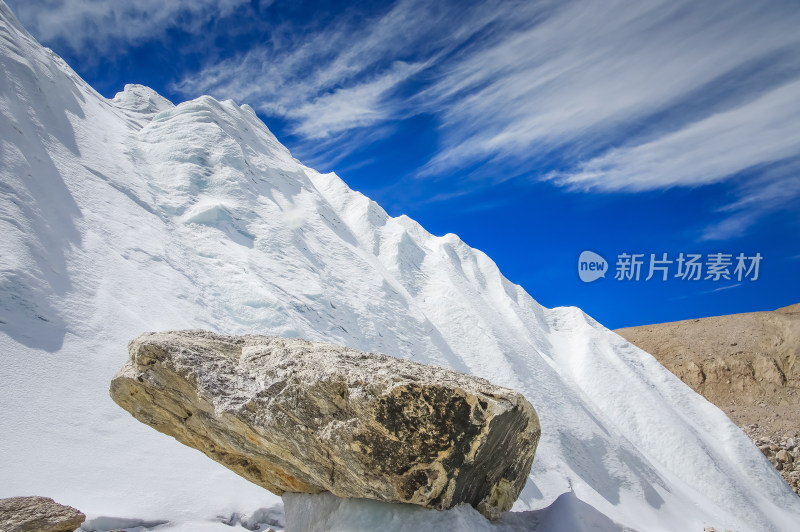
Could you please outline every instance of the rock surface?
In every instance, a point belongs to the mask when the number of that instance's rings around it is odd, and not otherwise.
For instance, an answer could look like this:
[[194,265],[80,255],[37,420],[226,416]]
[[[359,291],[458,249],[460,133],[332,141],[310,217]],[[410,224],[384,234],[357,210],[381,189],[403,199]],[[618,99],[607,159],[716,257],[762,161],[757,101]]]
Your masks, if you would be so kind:
[[74,508],[56,503],[53,499],[39,496],[26,496],[0,499],[0,531],[5,532],[72,532],[79,528],[85,519],[85,515]]
[[510,508],[527,480],[540,434],[539,420],[531,404],[519,393],[452,370],[333,345],[288,338],[257,336],[231,337],[199,330],[144,334],[129,344],[130,359],[111,382],[110,396],[137,419],[202,452],[247,479],[281,496],[284,492],[317,493],[327,491],[341,497],[359,497],[445,509],[468,502],[489,518]]

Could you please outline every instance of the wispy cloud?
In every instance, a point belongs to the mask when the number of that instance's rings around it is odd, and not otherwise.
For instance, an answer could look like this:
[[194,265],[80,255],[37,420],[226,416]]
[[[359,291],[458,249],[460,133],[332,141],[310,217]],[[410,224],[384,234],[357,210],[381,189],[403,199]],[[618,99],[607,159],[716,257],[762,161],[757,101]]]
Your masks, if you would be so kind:
[[[435,11],[428,2],[400,1],[383,14],[357,24],[343,16],[309,39],[259,48],[186,77],[177,87],[186,94],[209,92],[252,102],[263,112],[287,117],[300,137],[316,139],[420,112],[431,113],[440,119],[441,148],[426,167],[425,173],[444,174],[483,160],[500,159],[526,165],[534,157],[559,152],[565,162],[555,176],[557,184],[588,189],[639,191],[675,186],[695,186],[726,179],[750,167],[798,154],[800,137],[800,84],[800,11],[784,3],[724,2],[613,2],[505,3]],[[411,95],[397,89],[419,72]],[[781,66],[760,72],[765,62]],[[461,14],[450,21],[442,12]]]
[[787,208],[796,213],[796,208],[792,209],[800,195],[800,155],[772,164],[751,169],[745,179],[737,180],[736,194],[737,198],[719,209],[718,214],[724,216],[721,220],[706,227],[701,235],[701,240],[724,240],[739,236],[758,220],[770,213]]
[[[776,79],[724,79],[726,75],[755,60],[793,47],[796,56],[789,67],[797,77],[799,36],[793,29],[800,21],[800,12],[769,8],[748,3],[647,2],[568,2],[541,16],[532,27],[512,33],[495,44],[445,67],[441,80],[426,91],[432,107],[442,109],[446,147],[431,162],[430,171],[441,172],[457,168],[468,162],[497,156],[525,161],[532,155],[567,148],[569,157],[581,162],[620,145],[669,135],[706,117],[711,104],[697,109],[684,104],[700,89],[711,90],[718,79],[729,85],[718,97],[733,106],[771,89]],[[631,137],[631,131],[652,120],[645,139]],[[669,180],[666,172],[656,172],[649,177],[655,181]],[[670,108],[683,106],[681,117],[666,113]]]
[[221,98],[230,98],[249,103],[262,113],[288,119],[295,134],[305,139],[324,139],[349,130],[373,125],[419,112],[399,90],[411,77],[438,64],[438,60],[491,22],[494,17],[481,18],[482,9],[467,6],[456,12],[417,0],[403,0],[365,20],[362,14],[348,11],[332,21],[326,21],[304,28],[276,28],[272,39],[239,55],[207,66],[199,72],[188,75],[173,86],[173,90],[191,96],[207,93]]
[[734,283],[736,284],[722,286],[714,289],[701,291],[688,294],[685,294],[669,298],[670,301],[675,301],[679,300],[686,299],[699,295],[706,295],[715,293],[739,287],[743,285],[742,283]]
[[238,8],[248,3],[248,0],[138,0],[134,3],[117,0],[7,0],[25,27],[44,42],[62,41],[75,51],[94,50],[113,55],[115,46],[127,46],[158,37],[170,28],[178,28],[192,33],[199,32],[204,24],[217,17],[228,17]]
[[[558,174],[554,177],[558,182],[573,187],[586,189],[642,191],[677,186],[697,186],[720,181],[756,165],[774,162],[797,155],[800,148],[800,79],[764,93],[755,100],[734,108],[691,123],[673,132],[666,133],[646,143],[613,149],[580,164],[574,172]],[[752,197],[741,203],[753,203]]]
[[741,284],[743,283],[735,283],[737,284],[723,286],[718,288],[716,288],[704,293],[713,293],[735,288],[743,285]]
[[325,138],[340,132],[369,125],[387,119],[393,115],[394,109],[386,97],[396,86],[421,69],[422,65],[416,64],[396,63],[375,78],[349,87],[336,89],[332,92],[322,95],[311,101],[303,103],[295,109],[287,111],[286,115],[299,121],[295,133],[309,139]]

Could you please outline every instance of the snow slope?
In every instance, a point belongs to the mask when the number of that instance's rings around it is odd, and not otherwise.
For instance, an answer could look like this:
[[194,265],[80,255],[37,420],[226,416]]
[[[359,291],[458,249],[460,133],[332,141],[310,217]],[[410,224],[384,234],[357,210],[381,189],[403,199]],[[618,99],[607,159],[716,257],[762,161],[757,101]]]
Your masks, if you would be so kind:
[[0,0],[0,390],[0,497],[24,494],[46,495],[86,511],[97,528],[136,525],[116,518],[169,521],[174,529],[210,530],[235,514],[264,513],[281,500],[133,419],[108,398],[108,382],[127,357],[126,342],[144,331],[201,327],[227,333],[268,333],[328,341],[455,368],[522,391],[538,411],[543,431],[530,479],[507,523],[542,531],[588,507],[609,522],[639,530],[699,530],[708,525],[742,531],[799,529],[800,503],[772,466],[724,414],[675,378],[654,360],[575,308],[544,309],[521,288],[505,279],[490,258],[451,235],[433,236],[408,217],[390,218],[376,203],[349,188],[335,174],[320,174],[296,161],[248,107],[204,97],[175,106],[146,87],[129,85],[111,101],[99,95],[52,52],[38,45]]

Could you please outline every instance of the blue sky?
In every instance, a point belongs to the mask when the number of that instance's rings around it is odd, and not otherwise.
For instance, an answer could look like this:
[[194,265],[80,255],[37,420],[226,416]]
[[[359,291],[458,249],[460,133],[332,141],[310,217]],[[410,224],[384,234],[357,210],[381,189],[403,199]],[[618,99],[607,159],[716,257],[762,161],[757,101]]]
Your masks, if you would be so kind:
[[[323,2],[223,0],[6,0],[29,31],[60,55],[104,96],[111,97],[127,83],[147,84],[176,103],[205,94],[250,104],[296,157],[320,171],[336,171],[350,186],[377,200],[391,215],[408,214],[436,235],[452,232],[493,258],[505,275],[546,306],[577,305],[610,328],[774,308],[800,302],[800,5],[796,1],[656,2],[567,1],[479,2]],[[731,275],[738,255],[762,256],[758,280],[681,280],[673,261],[668,280],[645,280],[650,254],[674,260],[681,254],[732,254]],[[609,261],[610,274],[590,284],[578,278],[578,257],[583,250],[593,250]],[[621,253],[645,255],[641,280],[614,280],[615,265]]]

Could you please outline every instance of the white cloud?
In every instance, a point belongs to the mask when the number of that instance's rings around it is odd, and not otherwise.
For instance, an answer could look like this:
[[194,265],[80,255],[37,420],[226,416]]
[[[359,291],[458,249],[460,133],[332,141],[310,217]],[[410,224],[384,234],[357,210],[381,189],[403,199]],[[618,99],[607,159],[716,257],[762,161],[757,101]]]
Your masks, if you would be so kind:
[[800,152],[800,80],[780,86],[762,95],[756,100],[727,111],[710,116],[643,144],[614,149],[580,164],[575,172],[554,176],[557,182],[576,188],[612,191],[622,190],[635,192],[679,186],[697,186],[721,181],[751,167],[788,158]]
[[288,118],[296,134],[314,141],[357,128],[370,126],[418,112],[405,98],[396,94],[397,90],[414,75],[437,64],[439,59],[460,45],[496,19],[492,11],[495,2],[487,2],[478,7],[466,6],[455,11],[419,0],[401,0],[385,11],[366,20],[359,16],[346,15],[326,24],[324,28],[278,28],[272,39],[235,57],[208,65],[199,72],[188,75],[172,88],[190,97],[205,94],[247,102],[263,113]]
[[325,138],[331,135],[357,127],[363,127],[393,116],[393,109],[387,103],[387,95],[400,83],[419,70],[421,66],[417,64],[396,63],[391,69],[375,79],[345,88],[338,89],[331,93],[323,95],[310,102],[302,104],[298,109],[287,112],[287,116],[298,119],[300,124],[295,128],[295,132],[309,139]]
[[238,7],[246,4],[249,0],[138,0],[131,2],[116,0],[7,0],[20,20],[42,42],[63,41],[75,51],[81,51],[89,48],[109,54],[114,54],[114,46],[135,44],[150,39],[159,37],[169,27],[179,27],[187,31],[194,32],[214,17],[224,17],[229,15]]
[[[621,139],[620,131],[684,101],[692,92],[751,61],[778,51],[800,46],[800,10],[786,13],[754,3],[717,2],[583,2],[567,2],[528,29],[512,33],[492,46],[443,68],[441,79],[424,93],[430,108],[442,110],[446,148],[431,162],[430,171],[439,174],[488,157],[510,157],[522,159],[534,154],[569,146],[578,159]],[[758,92],[765,87],[742,86],[741,92]]]

